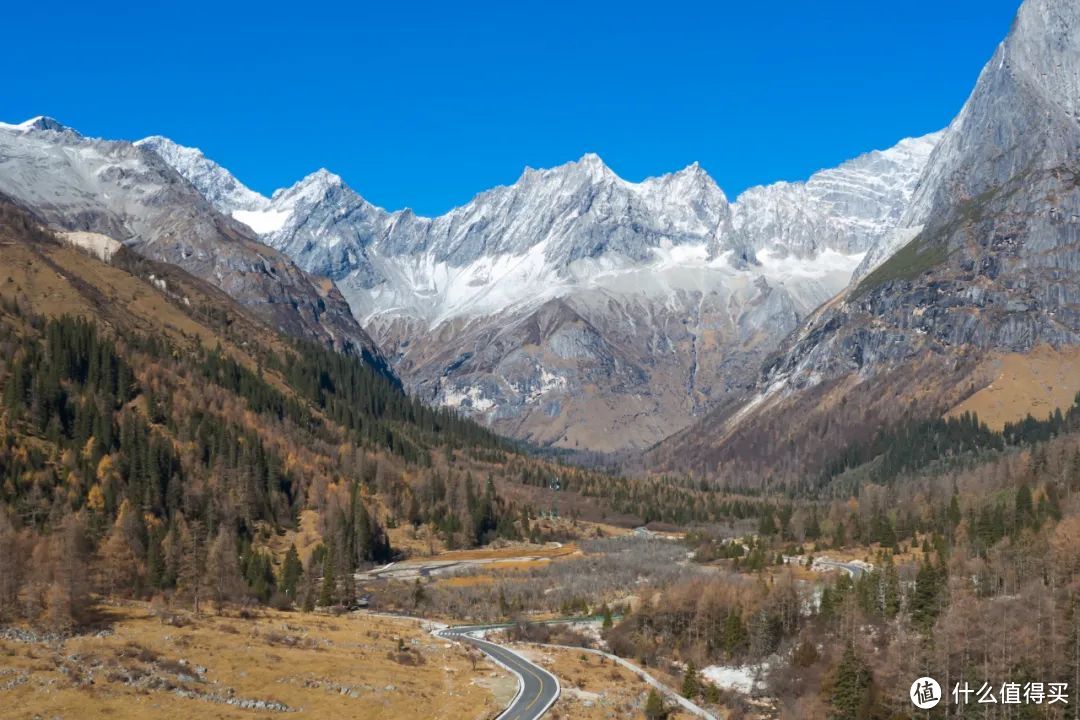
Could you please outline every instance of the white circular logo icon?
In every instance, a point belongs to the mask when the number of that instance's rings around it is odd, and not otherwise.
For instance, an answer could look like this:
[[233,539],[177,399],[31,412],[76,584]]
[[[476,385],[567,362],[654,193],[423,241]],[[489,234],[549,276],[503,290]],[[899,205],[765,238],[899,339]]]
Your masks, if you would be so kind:
[[938,705],[942,697],[940,686],[937,681],[929,677],[922,677],[913,682],[910,691],[910,697],[913,704],[920,709],[931,709]]

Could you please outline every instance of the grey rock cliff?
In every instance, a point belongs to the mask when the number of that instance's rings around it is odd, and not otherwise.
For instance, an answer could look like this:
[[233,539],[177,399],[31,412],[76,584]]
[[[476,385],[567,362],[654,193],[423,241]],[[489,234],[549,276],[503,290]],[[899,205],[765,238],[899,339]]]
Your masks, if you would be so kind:
[[800,387],[851,372],[869,374],[893,368],[922,353],[948,354],[998,351],[1025,352],[1037,344],[1070,345],[1080,342],[1080,67],[1080,4],[1058,0],[1029,0],[1022,5],[1010,33],[980,75],[974,91],[934,151],[906,212],[905,222],[920,231],[893,255],[857,280],[840,301],[812,316],[767,369],[766,384]]

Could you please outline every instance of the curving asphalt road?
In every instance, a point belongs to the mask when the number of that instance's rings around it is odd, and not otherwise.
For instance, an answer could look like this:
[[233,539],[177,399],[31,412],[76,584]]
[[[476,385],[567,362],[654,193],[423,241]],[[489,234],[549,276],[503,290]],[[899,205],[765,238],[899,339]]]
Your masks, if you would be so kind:
[[845,571],[854,579],[858,579],[867,569],[857,564],[839,562],[835,561],[819,560],[820,565],[840,569]]
[[506,648],[471,634],[493,629],[493,626],[460,626],[437,631],[435,635],[449,640],[469,643],[477,647],[497,663],[517,676],[519,688],[517,695],[505,711],[498,716],[497,720],[537,720],[542,717],[558,698],[560,693],[560,685],[555,676],[548,671]]

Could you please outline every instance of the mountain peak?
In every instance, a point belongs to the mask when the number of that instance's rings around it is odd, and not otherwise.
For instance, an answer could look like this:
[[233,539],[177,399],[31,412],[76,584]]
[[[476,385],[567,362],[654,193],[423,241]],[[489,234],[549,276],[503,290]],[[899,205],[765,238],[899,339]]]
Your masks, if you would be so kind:
[[166,137],[161,135],[152,135],[134,142],[133,144],[140,147],[145,146],[152,149],[163,148],[174,149],[180,151],[202,154],[202,152],[196,148],[185,147]]
[[24,131],[38,130],[39,131],[68,132],[76,132],[71,128],[48,116],[40,115],[31,118],[17,125],[18,128]]
[[137,147],[145,148],[155,152],[175,168],[188,167],[198,163],[212,163],[199,148],[184,146],[164,136],[158,135],[152,135],[132,143]]
[[260,211],[265,209],[269,203],[268,199],[244,185],[226,169],[209,158],[198,148],[185,146],[161,135],[154,135],[135,142],[135,146],[155,154],[187,180],[220,211],[226,214],[232,214],[238,211]]
[[280,209],[287,206],[292,207],[298,202],[314,204],[320,203],[330,197],[342,194],[352,197],[359,198],[357,194],[348,187],[340,176],[324,168],[320,168],[306,176],[288,188],[280,189],[275,192],[271,199],[271,203]]
[[614,173],[595,152],[587,152],[578,160],[568,165],[578,168],[581,168],[587,171],[592,178],[596,179],[604,177],[615,177]]
[[325,168],[320,168],[303,178],[293,187],[316,187],[328,189],[332,187],[339,187],[344,185],[342,178],[338,175],[329,171]]
[[713,179],[697,160],[682,169],[671,174],[669,177],[676,179],[686,180],[698,182],[705,181],[715,184]]

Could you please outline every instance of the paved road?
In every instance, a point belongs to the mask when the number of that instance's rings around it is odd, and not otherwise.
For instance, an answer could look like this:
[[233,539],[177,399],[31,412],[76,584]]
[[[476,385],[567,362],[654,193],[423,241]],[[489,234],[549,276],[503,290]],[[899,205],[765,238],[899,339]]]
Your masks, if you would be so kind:
[[451,640],[469,643],[477,647],[499,664],[518,676],[519,692],[505,711],[496,720],[539,720],[554,703],[560,694],[560,687],[557,679],[550,672],[503,647],[471,634],[491,629],[491,626],[459,626],[435,632],[437,636]]
[[845,571],[854,579],[858,579],[867,569],[857,564],[849,563],[845,563],[833,561],[819,560],[819,565],[840,569]]

